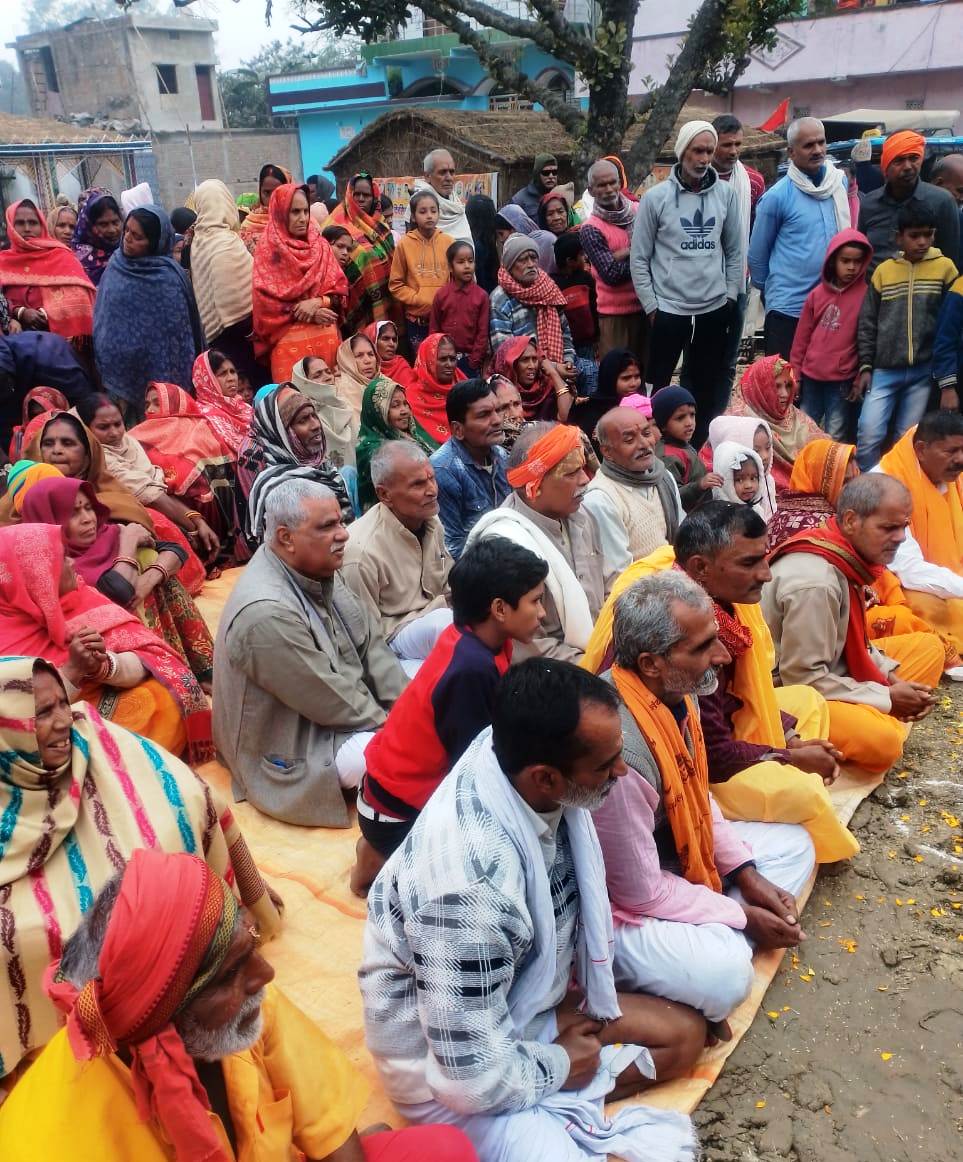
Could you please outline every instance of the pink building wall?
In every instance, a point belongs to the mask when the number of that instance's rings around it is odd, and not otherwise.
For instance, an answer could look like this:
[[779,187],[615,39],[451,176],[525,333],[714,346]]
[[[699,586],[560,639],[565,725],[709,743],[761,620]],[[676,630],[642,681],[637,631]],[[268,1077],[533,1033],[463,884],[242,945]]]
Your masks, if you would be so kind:
[[[729,107],[750,124],[760,123],[788,95],[793,107],[808,107],[814,115],[829,115],[860,107],[905,109],[907,101],[920,102],[927,108],[960,108],[963,104],[963,0],[942,0],[938,2],[848,10],[829,16],[782,23],[778,28],[778,42],[773,52],[755,55],[728,102],[694,96],[697,103],[714,108]],[[640,95],[646,91],[645,77],[659,84],[667,74],[667,58],[676,54],[689,17],[699,8],[699,0],[642,0],[632,45],[633,79],[629,92]],[[956,132],[963,132],[963,117],[957,121]]]

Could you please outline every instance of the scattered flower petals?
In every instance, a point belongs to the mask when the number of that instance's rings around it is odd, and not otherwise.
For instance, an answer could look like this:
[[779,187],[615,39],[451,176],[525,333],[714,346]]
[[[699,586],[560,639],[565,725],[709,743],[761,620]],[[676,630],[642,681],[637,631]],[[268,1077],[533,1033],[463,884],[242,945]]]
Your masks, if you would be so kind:
[[880,1056],[883,1061],[886,1062],[892,1058],[893,1054],[889,1052],[881,1052]]

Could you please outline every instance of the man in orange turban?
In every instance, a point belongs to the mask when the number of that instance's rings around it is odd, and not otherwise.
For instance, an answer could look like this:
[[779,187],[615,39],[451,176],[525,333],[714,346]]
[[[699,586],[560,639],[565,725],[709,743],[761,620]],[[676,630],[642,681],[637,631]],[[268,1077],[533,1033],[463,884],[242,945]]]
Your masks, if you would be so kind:
[[896,253],[896,219],[900,207],[911,200],[930,209],[937,221],[935,245],[944,255],[959,266],[960,215],[953,197],[944,189],[921,180],[920,173],[925,153],[926,142],[923,136],[914,131],[904,130],[889,135],[882,148],[881,167],[885,184],[862,197],[858,227],[869,239],[874,251],[869,270],[869,276],[883,260],[894,257]]
[[540,630],[529,646],[516,648],[515,657],[537,654],[576,663],[580,661],[614,575],[606,576],[600,537],[595,521],[581,506],[588,481],[580,431],[574,426],[543,422],[527,425],[517,438],[508,460],[508,481],[515,491],[497,508],[483,515],[470,531],[467,546],[484,537],[504,536],[528,549],[547,562],[549,569],[544,600],[545,617]]
[[66,1027],[58,1032],[0,1109],[0,1152],[6,1162],[97,1156],[108,1162],[137,1158],[138,1162],[232,1162],[235,1158],[348,1157],[380,1162],[406,1162],[429,1157],[435,1162],[478,1162],[462,1131],[446,1125],[358,1136],[354,1123],[367,1101],[367,1087],[339,1049],[271,984],[275,972],[259,952],[259,935],[251,914],[239,906],[228,885],[197,856],[139,848],[124,870],[107,884],[44,977],[44,986],[66,1016]]

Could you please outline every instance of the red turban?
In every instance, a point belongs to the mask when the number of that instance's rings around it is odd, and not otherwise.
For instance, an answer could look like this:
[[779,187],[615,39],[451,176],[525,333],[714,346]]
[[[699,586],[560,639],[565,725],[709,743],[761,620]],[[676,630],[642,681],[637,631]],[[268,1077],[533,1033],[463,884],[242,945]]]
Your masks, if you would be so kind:
[[141,1120],[156,1119],[173,1145],[177,1162],[228,1162],[208,1113],[208,1098],[173,1020],[214,978],[231,946],[238,906],[228,885],[198,856],[137,849],[124,871],[120,890],[110,917],[98,964],[99,976],[78,989],[60,976],[60,961],[55,961],[46,971],[43,985],[57,1006],[67,1014],[67,1033],[74,1056],[80,1061],[114,1053],[121,1042],[131,1050],[133,1090]]
[[573,452],[582,452],[581,432],[577,427],[559,423],[534,442],[528,452],[524,462],[507,473],[508,482],[515,488],[525,486],[526,493],[530,498],[536,494],[544,477]]
[[891,134],[883,144],[881,156],[881,167],[884,177],[890,164],[898,157],[911,154],[919,154],[921,160],[925,152],[926,141],[924,137],[915,131],[905,130]]

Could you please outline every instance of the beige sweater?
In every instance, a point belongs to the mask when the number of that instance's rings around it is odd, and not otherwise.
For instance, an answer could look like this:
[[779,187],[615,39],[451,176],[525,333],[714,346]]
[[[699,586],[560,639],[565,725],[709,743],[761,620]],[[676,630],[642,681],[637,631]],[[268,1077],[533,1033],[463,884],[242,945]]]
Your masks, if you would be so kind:
[[[762,610],[771,631],[776,649],[776,667],[782,685],[810,685],[827,699],[873,706],[886,714],[892,709],[889,688],[874,682],[858,682],[848,674],[843,657],[849,613],[849,590],[845,577],[829,563],[814,555],[796,553],[779,559],[772,567],[772,578],[762,591]],[[883,673],[889,674],[898,665],[870,644],[871,659]]]

